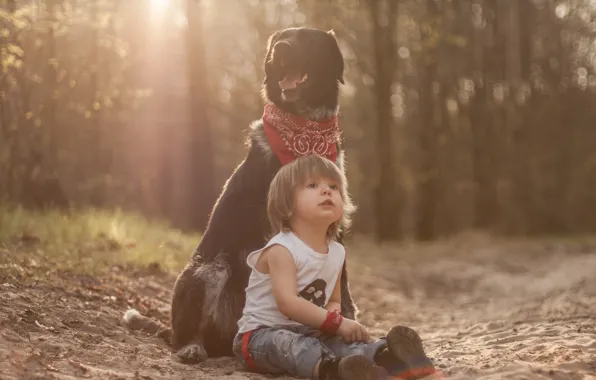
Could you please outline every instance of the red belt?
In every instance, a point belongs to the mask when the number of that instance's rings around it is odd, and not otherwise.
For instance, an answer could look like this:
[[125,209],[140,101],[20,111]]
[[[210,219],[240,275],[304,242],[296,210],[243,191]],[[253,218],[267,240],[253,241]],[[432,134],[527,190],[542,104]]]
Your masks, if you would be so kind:
[[257,370],[256,366],[254,364],[252,356],[250,353],[248,348],[251,335],[255,330],[251,330],[246,332],[242,335],[242,356],[245,362],[247,369],[252,370],[250,371],[256,372]]

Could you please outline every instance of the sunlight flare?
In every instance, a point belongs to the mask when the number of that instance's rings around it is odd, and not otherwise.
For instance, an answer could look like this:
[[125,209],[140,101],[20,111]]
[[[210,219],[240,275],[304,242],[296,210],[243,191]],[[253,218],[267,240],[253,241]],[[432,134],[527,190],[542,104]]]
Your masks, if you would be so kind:
[[170,5],[170,0],[149,0],[150,2],[151,9],[152,13],[157,14],[161,14],[165,12]]

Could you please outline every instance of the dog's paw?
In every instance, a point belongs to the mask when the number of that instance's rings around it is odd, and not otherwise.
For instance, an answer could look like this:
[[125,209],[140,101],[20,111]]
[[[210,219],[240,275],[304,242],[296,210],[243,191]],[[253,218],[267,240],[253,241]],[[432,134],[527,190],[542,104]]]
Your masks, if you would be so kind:
[[202,362],[207,359],[207,354],[205,350],[202,345],[196,344],[190,344],[178,350],[175,354],[176,356],[181,362],[189,364],[194,364]]

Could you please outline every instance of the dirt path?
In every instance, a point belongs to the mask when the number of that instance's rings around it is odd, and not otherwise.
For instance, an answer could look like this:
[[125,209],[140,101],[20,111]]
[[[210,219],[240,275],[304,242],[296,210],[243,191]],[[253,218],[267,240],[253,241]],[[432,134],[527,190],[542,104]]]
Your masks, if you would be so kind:
[[[596,247],[585,247],[572,254],[566,247],[548,246],[487,247],[415,250],[389,254],[374,246],[349,247],[352,258],[350,272],[353,291],[361,309],[360,318],[377,336],[394,323],[408,324],[420,332],[429,353],[446,378],[569,379],[596,379],[596,258]],[[230,357],[190,366],[174,362],[167,346],[158,338],[126,330],[120,321],[123,312],[130,306],[166,321],[173,279],[163,273],[137,272],[114,266],[110,275],[102,279],[52,271],[51,264],[9,256],[3,251],[0,263],[0,368],[0,379],[250,379],[269,378],[238,371]],[[44,270],[49,280],[36,284],[21,280]],[[6,275],[9,266],[12,274],[16,268],[20,276]]]

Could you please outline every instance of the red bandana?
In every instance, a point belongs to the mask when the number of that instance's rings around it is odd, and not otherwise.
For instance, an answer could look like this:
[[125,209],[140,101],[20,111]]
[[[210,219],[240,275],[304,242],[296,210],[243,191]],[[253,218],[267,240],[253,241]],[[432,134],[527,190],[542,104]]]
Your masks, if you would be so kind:
[[266,136],[272,149],[283,166],[298,157],[309,154],[316,154],[327,158],[335,162],[337,155],[337,144],[339,141],[340,135],[337,116],[334,116],[330,119],[319,122],[303,119],[297,116],[284,111],[272,104],[266,104],[262,118]]

